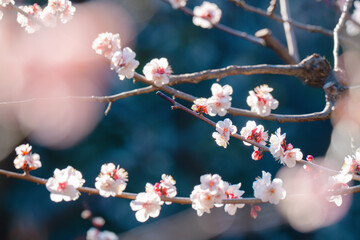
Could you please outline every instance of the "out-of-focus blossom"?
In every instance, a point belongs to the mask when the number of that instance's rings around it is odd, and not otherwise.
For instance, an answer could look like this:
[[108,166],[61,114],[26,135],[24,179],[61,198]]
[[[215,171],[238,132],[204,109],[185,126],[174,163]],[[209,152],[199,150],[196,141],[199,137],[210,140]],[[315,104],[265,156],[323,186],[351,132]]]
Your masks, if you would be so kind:
[[42,19],[44,24],[47,26],[55,27],[57,23],[58,19],[64,24],[68,23],[73,17],[76,11],[76,7],[72,6],[72,2],[68,0],[49,0],[47,5],[44,9],[41,18]]
[[42,9],[39,5],[35,3],[35,4],[27,6],[19,6],[20,9],[32,16],[31,18],[24,15],[18,12],[17,17],[17,22],[22,26],[20,27],[24,27],[26,32],[29,33],[33,33],[37,31],[41,28],[41,24]]
[[264,171],[262,171],[262,178],[257,179],[253,184],[254,194],[255,198],[259,198],[264,202],[269,202],[272,204],[277,204],[286,197],[286,190],[282,187],[283,183],[281,179],[277,178],[273,179],[273,181],[271,181],[271,174]]
[[87,232],[86,236],[86,240],[117,240],[119,239],[117,235],[115,233],[108,231],[101,231],[96,228],[90,228]]
[[116,51],[113,55],[111,59],[111,69],[116,71],[118,75],[120,80],[124,80],[126,78],[130,79],[134,77],[134,73],[139,64],[139,61],[135,60],[135,58],[136,54],[128,47],[127,47],[122,50]]
[[[5,7],[9,4],[13,4],[13,5],[15,4],[14,0],[0,0],[0,6]],[[0,20],[1,20],[3,16],[3,13],[0,9]]]
[[54,176],[48,179],[46,184],[46,188],[50,191],[50,196],[51,200],[55,202],[68,201],[76,201],[79,197],[80,193],[77,189],[83,185],[85,181],[82,177],[81,173],[70,166],[65,169],[60,170],[55,168]]
[[255,88],[254,91],[249,91],[249,95],[247,98],[247,103],[250,107],[252,112],[254,112],[261,116],[266,116],[270,115],[271,111],[277,108],[279,103],[276,99],[275,100],[270,92],[274,91],[273,90],[273,88],[268,87],[268,85],[262,85]]
[[154,82],[155,86],[161,87],[162,86],[169,83],[169,77],[172,72],[172,70],[166,58],[155,58],[145,65],[143,71],[144,74],[146,79]]
[[23,144],[15,148],[15,150],[17,154],[17,156],[14,160],[14,165],[16,169],[22,169],[26,171],[34,170],[41,167],[42,165],[40,159],[40,155],[35,153],[31,153],[32,147],[31,145],[27,144]]
[[169,2],[174,9],[177,9],[181,7],[185,7],[187,2],[187,0],[169,0]]
[[119,34],[115,34],[107,32],[98,35],[98,37],[94,40],[92,44],[92,48],[94,49],[97,54],[102,55],[107,58],[111,60],[113,54],[121,49],[121,40]]
[[96,180],[95,187],[99,190],[99,194],[104,197],[116,196],[117,194],[121,194],[125,189],[127,185],[128,177],[128,173],[122,168],[119,167],[121,166],[115,167],[114,163],[108,163],[110,164],[106,164],[102,165],[100,175],[94,180]]
[[216,116],[217,113],[220,116],[225,116],[226,112],[227,114],[227,108],[228,110],[231,106],[231,102],[232,98],[230,95],[233,93],[233,89],[230,85],[226,85],[222,87],[219,83],[214,83],[211,88],[212,95],[213,96],[209,98],[207,102],[208,106],[208,111],[210,116]]
[[203,28],[208,28],[208,29],[212,28],[215,24],[219,23],[222,13],[222,12],[218,7],[216,4],[205,1],[200,6],[196,6],[193,11],[194,15],[193,20],[193,24],[197,26],[199,26]]
[[161,209],[161,200],[157,193],[151,192],[143,192],[138,194],[137,195],[136,200],[134,200],[130,202],[130,206],[133,211],[137,211],[135,215],[137,220],[140,222],[144,222],[148,220],[150,216],[154,218],[158,217]]
[[[359,34],[360,32],[360,27],[355,23],[350,20],[347,20],[345,24],[346,24],[346,32],[351,36],[355,36]],[[355,8],[351,16],[351,19],[359,24],[360,24],[360,1],[354,1],[354,6]]]
[[[341,173],[334,176],[329,177],[329,192],[336,190],[346,189],[348,188],[350,187],[346,184],[352,180],[352,175],[350,174],[345,174]],[[341,206],[342,204],[342,196],[340,195],[337,195],[328,197],[328,202],[334,202],[337,206]]]

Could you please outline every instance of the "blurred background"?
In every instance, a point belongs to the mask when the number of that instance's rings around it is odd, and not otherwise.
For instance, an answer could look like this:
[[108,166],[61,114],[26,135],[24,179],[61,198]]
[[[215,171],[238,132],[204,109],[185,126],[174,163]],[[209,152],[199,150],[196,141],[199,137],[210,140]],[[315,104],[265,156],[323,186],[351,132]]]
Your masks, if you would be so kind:
[[[91,49],[92,41],[102,32],[121,33],[122,47],[129,46],[134,49],[140,62],[137,72],[142,73],[143,66],[153,58],[167,57],[175,75],[231,65],[284,64],[273,51],[214,29],[208,30],[193,26],[191,17],[159,0],[97,1],[73,1],[77,11],[72,22],[53,29],[43,29],[32,35],[27,34],[17,25],[15,12],[5,12],[0,25],[0,102],[6,102],[36,98],[39,100],[22,103],[0,104],[0,168],[14,171],[15,147],[23,143],[31,143],[34,152],[40,154],[43,167],[31,173],[42,178],[52,177],[55,168],[62,169],[70,165],[82,172],[87,186],[92,187],[103,163],[114,162],[129,172],[129,181],[126,191],[136,193],[144,191],[145,184],[159,181],[163,173],[171,174],[177,182],[178,196],[189,196],[194,186],[198,184],[200,176],[207,173],[219,173],[224,180],[234,184],[241,181],[245,197],[253,197],[252,183],[262,170],[276,174],[282,167],[268,153],[259,161],[251,160],[252,149],[232,138],[227,149],[217,146],[211,135],[214,129],[184,112],[171,110],[168,103],[153,93],[123,99],[114,103],[107,117],[103,116],[107,105],[101,103],[57,99],[68,96],[100,96],[113,94],[144,86],[129,80],[121,81],[105,60]],[[94,216],[101,216],[107,221],[102,229],[116,232],[121,239],[337,239],[354,239],[358,236],[360,206],[358,194],[338,208],[333,204],[322,210],[326,212],[319,221],[311,223],[317,213],[309,212],[296,221],[269,204],[263,204],[257,220],[250,218],[250,206],[238,210],[235,216],[228,216],[221,207],[201,217],[189,206],[176,205],[164,206],[158,218],[139,223],[129,205],[129,200],[82,195],[76,202],[52,203],[45,187],[24,181],[0,176],[0,239],[84,239],[91,223],[79,216],[84,209],[90,209]],[[344,100],[334,122],[336,135],[332,135],[333,127],[330,121],[303,123],[279,123],[255,120],[272,134],[279,127],[286,133],[288,141],[302,150],[304,156],[311,154],[317,159],[326,156],[339,170],[345,156],[353,153],[348,132],[358,137],[356,101]],[[254,75],[250,76],[234,76],[221,79],[220,84],[230,84],[234,89],[232,106],[247,109],[246,99],[248,91],[263,83],[274,88],[273,95],[280,103],[275,113],[298,114],[321,111],[326,103],[323,90],[304,86],[297,78],[274,75]],[[282,24],[243,10],[226,1],[214,1],[223,11],[221,23],[236,29],[252,34],[263,28],[269,28],[280,41],[286,44]],[[291,16],[298,21],[333,29],[339,16],[332,1],[291,1]],[[295,29],[301,60],[314,52],[324,56],[332,63],[333,40],[326,36]],[[198,97],[211,97],[210,87],[216,80],[209,80],[196,85],[180,84],[176,88]],[[359,58],[357,51],[344,45],[345,52],[341,57],[341,64],[349,65],[352,74],[348,79],[356,83]],[[240,131],[249,118],[228,116]],[[269,1],[247,1],[258,8],[267,9]],[[202,1],[188,0],[188,8],[200,5]],[[34,3],[32,1],[17,1],[17,5]],[[354,117],[345,123],[340,119]],[[190,103],[179,101],[189,107]],[[46,0],[37,2],[46,5]],[[222,119],[215,116],[214,121]]]

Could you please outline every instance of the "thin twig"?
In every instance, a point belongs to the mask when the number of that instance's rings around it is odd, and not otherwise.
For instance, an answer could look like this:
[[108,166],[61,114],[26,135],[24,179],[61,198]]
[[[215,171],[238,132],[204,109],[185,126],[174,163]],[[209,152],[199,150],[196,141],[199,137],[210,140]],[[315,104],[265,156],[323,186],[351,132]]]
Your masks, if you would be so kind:
[[[247,11],[255,13],[263,16],[268,17],[280,23],[283,23],[284,21],[281,17],[275,14],[269,15],[268,16],[267,12],[261,9],[252,6],[248,4],[243,0],[227,0],[233,3]],[[304,30],[309,32],[318,33],[322,34],[326,36],[333,37],[333,31],[324,28],[320,26],[312,25],[308,24],[304,24],[291,19],[290,20],[289,18],[288,23],[299,29]],[[360,48],[360,46],[359,42],[355,41],[351,38],[341,35],[338,37],[345,42],[350,44],[358,48]]]
[[283,24],[287,43],[289,53],[298,63],[299,61],[299,55],[298,51],[296,38],[292,27],[289,23],[290,17],[290,9],[288,0],[279,0],[280,2],[280,10],[283,21],[284,20]]
[[274,12],[277,4],[277,0],[271,0],[269,4],[269,7],[267,9],[267,13],[268,15],[272,15]]
[[[172,109],[179,109],[203,121],[215,128],[216,128],[216,123],[205,117],[204,116],[197,113],[182,105],[171,98],[162,93],[163,92],[158,91],[156,94],[160,96],[172,104]],[[270,152],[269,148],[255,141],[247,139],[239,134],[235,133],[233,134],[231,134],[231,136],[240,140],[243,141],[250,143],[250,144],[259,148],[265,152]]]
[[353,0],[346,0],[346,1],[342,9],[342,12],[338,22],[334,29],[333,33],[334,43],[333,55],[334,57],[334,71],[339,71],[338,57],[339,45],[339,33],[345,23],[345,21],[349,15],[349,9],[352,4]]
[[[237,30],[231,28],[226,26],[219,23],[218,24],[214,24],[213,27],[214,27],[225,32],[237,37],[247,40],[255,44],[265,46],[265,42],[260,38],[254,36],[250,34]],[[194,15],[192,10],[186,7],[180,7],[182,8],[178,8],[186,14],[191,16],[195,16]]]

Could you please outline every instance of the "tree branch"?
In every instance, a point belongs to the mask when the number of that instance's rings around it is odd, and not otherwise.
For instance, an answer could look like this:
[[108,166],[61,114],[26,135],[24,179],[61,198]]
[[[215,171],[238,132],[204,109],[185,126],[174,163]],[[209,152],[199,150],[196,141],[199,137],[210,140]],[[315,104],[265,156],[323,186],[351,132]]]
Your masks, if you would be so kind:
[[[247,11],[255,13],[272,19],[280,23],[284,23],[284,20],[279,16],[275,14],[269,15],[267,12],[260,9],[247,4],[244,0],[228,0],[231,2]],[[288,23],[299,29],[301,29],[309,32],[318,33],[322,34],[326,36],[333,37],[333,31],[315,25],[305,24],[290,19],[289,18]],[[355,41],[352,39],[348,37],[340,35],[339,38],[345,42],[350,44],[358,48],[360,48],[360,46],[359,42]]]
[[287,43],[289,54],[294,58],[296,62],[299,62],[299,55],[298,51],[296,38],[293,30],[291,25],[289,23],[290,17],[290,13],[289,9],[290,9],[288,0],[279,0],[280,2],[280,7],[282,19],[284,20],[283,24]]

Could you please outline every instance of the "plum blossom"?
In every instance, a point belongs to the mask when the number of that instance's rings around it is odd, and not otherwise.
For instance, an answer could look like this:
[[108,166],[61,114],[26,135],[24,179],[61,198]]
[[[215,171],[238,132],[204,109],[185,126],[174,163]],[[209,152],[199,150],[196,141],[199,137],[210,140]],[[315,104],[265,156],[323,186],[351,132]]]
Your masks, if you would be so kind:
[[81,173],[70,166],[66,168],[61,170],[55,168],[54,176],[47,180],[46,187],[51,194],[50,195],[51,200],[55,202],[68,201],[76,201],[79,197],[80,193],[77,189],[83,185],[85,181],[82,177]]
[[230,96],[233,92],[233,90],[231,86],[230,85],[226,85],[222,87],[219,83],[214,83],[211,88],[212,95],[213,96],[208,99],[207,104],[208,102],[208,111],[210,116],[216,116],[217,113],[220,116],[224,116],[227,112],[226,110],[230,108],[231,107],[231,103],[232,97]]
[[262,172],[262,178],[258,178],[257,180],[253,182],[254,195],[256,198],[260,198],[263,202],[269,202],[276,205],[280,202],[278,201],[285,199],[286,195],[286,190],[282,187],[283,183],[281,179],[277,178],[276,178],[271,181],[271,174],[267,172],[263,171]]
[[280,163],[284,164],[290,168],[295,166],[296,165],[296,161],[302,160],[303,155],[300,149],[298,148],[293,148],[293,146],[291,143],[287,144],[285,138],[286,138],[286,134],[285,133],[281,135],[281,130],[279,127],[274,135],[273,133],[269,140],[270,142],[270,151],[274,158],[276,159],[280,159]]
[[148,63],[144,66],[143,71],[144,74],[146,79],[154,82],[155,86],[160,87],[164,85],[169,83],[169,77],[172,72],[172,70],[166,58],[157,58],[153,59]]
[[72,7],[72,2],[68,0],[49,0],[47,5],[44,9],[41,18],[42,19],[44,24],[48,26],[55,27],[58,19],[64,24],[65,24],[70,21],[73,17],[75,13],[76,9],[73,5]]
[[200,6],[196,6],[193,11],[194,15],[193,20],[193,24],[197,26],[199,26],[203,28],[208,28],[208,29],[212,28],[215,24],[219,23],[222,13],[222,12],[218,7],[216,4],[205,1]]
[[[145,188],[146,190],[146,192],[155,193],[159,196],[164,196],[170,198],[174,198],[177,194],[177,190],[176,185],[175,187],[176,182],[171,175],[162,174],[162,180],[161,180],[153,185],[149,183],[147,183]],[[167,201],[164,202],[168,205],[172,203],[168,201]],[[161,201],[161,206],[163,203],[163,201]]]
[[251,111],[256,113],[261,116],[266,116],[270,115],[271,110],[275,110],[278,106],[279,102],[275,99],[273,97],[270,92],[272,92],[273,88],[268,87],[268,85],[262,85],[255,88],[254,91],[249,91],[249,95],[247,98],[247,104],[251,107]]
[[[257,125],[255,121],[249,121],[245,124],[247,125],[241,129],[240,134],[245,138],[249,140],[252,140],[265,146],[268,139],[268,133],[264,131],[264,127],[261,125]],[[247,142],[243,141],[243,143],[247,146],[251,146],[251,144]]]
[[217,174],[212,175],[207,173],[206,175],[202,175],[200,179],[201,183],[200,185],[196,185],[190,196],[192,203],[192,208],[197,211],[198,216],[202,216],[204,212],[210,213],[210,209],[215,206],[219,207],[223,205],[221,203],[223,199],[225,199],[227,195],[225,193],[229,186],[229,184],[221,179],[221,177]]
[[135,215],[137,220],[140,222],[144,222],[148,220],[150,216],[154,218],[159,216],[161,208],[160,203],[161,205],[161,200],[158,194],[157,194],[153,192],[142,192],[138,194],[137,195],[136,200],[134,200],[130,202],[130,206],[133,211],[137,211]]
[[134,73],[139,64],[139,61],[135,60],[135,58],[136,54],[129,47],[125,47],[123,50],[119,50],[114,53],[111,59],[111,69],[116,71],[120,79],[120,80],[124,80],[126,78],[130,79],[134,77]]
[[30,34],[35,32],[39,30],[41,28],[40,21],[41,23],[42,9],[36,2],[35,4],[27,6],[19,6],[20,9],[32,16],[32,18],[28,18],[28,17],[18,12],[17,17],[17,22],[22,26],[20,27],[24,27],[26,32]]
[[172,8],[177,9],[181,7],[185,7],[186,5],[187,0],[169,0],[170,5],[171,3]]
[[213,133],[212,136],[215,140],[216,142],[219,146],[223,146],[225,148],[227,147],[229,139],[231,134],[235,134],[237,130],[237,127],[234,125],[232,125],[232,121],[229,119],[227,118],[223,121],[218,121],[216,125],[216,132]]
[[99,194],[104,197],[108,197],[113,196],[113,197],[122,193],[125,189],[127,185],[128,178],[128,174],[124,169],[119,166],[115,167],[114,163],[110,163],[102,165],[100,175],[94,180],[96,180],[95,187],[99,190]]
[[101,231],[96,228],[92,227],[87,232],[86,236],[86,240],[117,240],[119,239],[117,235],[115,233],[108,231]]
[[360,32],[360,27],[352,21],[355,21],[358,23],[360,23],[360,1],[354,1],[354,7],[355,7],[353,12],[351,16],[352,22],[351,20],[347,20],[345,24],[346,24],[346,32],[351,36],[355,36],[359,34]]
[[[252,140],[260,144],[265,146],[268,139],[268,133],[264,131],[264,127],[261,125],[257,125],[255,121],[249,121],[245,124],[247,125],[241,129],[240,134],[245,138],[249,140]],[[262,158],[262,154],[260,152],[258,147],[254,146],[254,151],[252,155],[252,159],[255,160],[259,160]],[[243,143],[247,146],[251,146],[251,144],[247,142],[243,141]]]
[[[15,2],[14,0],[0,0],[0,6],[5,7],[9,4],[13,4],[14,6]],[[0,9],[0,20],[1,20],[3,16],[3,13]]]
[[[246,192],[241,190],[240,191],[241,183],[238,184],[232,185],[231,185],[227,188],[225,192],[226,196],[226,199],[240,199],[242,198],[241,196]],[[224,210],[231,215],[235,215],[237,208],[242,208],[246,205],[244,204],[225,204]]]
[[[329,192],[336,190],[346,189],[350,187],[346,184],[352,180],[352,174],[346,174],[340,173],[336,175],[329,177],[328,181],[329,185]],[[334,195],[336,196],[331,196],[326,199],[330,202],[334,202],[337,206],[341,206],[342,204],[342,196],[340,195]]]
[[14,160],[14,165],[16,169],[22,169],[25,171],[29,171],[34,170],[41,167],[42,165],[40,159],[40,155],[35,153],[31,153],[32,149],[32,146],[28,144],[23,144],[15,148],[17,156]]
[[98,35],[98,37],[94,40],[92,44],[92,48],[96,51],[97,54],[102,55],[106,58],[110,59],[110,61],[112,57],[115,52],[121,49],[121,40],[119,34],[115,34],[107,32]]
[[193,104],[191,108],[194,111],[200,114],[208,114],[208,99],[204,98],[199,98],[195,100],[194,100]]

